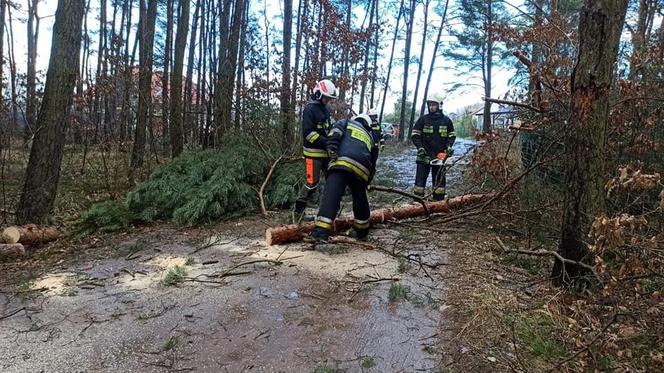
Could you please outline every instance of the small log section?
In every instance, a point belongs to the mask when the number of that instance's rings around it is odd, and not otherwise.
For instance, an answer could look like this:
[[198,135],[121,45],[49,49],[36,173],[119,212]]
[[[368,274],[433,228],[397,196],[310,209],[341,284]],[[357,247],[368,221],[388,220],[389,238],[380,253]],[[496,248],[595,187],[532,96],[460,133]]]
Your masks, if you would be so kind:
[[50,226],[39,227],[33,224],[30,224],[22,226],[12,226],[4,229],[2,233],[2,241],[7,244],[12,244],[19,243],[27,245],[52,241],[58,238],[62,233],[58,228]]
[[[308,233],[314,229],[314,222],[300,225],[295,224],[279,226],[267,229],[266,234],[266,244],[273,245],[299,241]],[[396,220],[406,219],[426,215],[427,213],[423,205],[410,205],[405,207],[381,209],[372,212],[370,218],[370,224],[378,224]],[[493,194],[470,194],[452,198],[448,200],[427,203],[427,207],[430,213],[448,213],[463,206],[476,203],[491,197]],[[351,227],[354,219],[351,217],[340,217],[335,220],[334,225],[334,232],[342,231]]]
[[23,245],[19,243],[12,244],[0,244],[0,259],[17,257],[26,255],[25,249]]

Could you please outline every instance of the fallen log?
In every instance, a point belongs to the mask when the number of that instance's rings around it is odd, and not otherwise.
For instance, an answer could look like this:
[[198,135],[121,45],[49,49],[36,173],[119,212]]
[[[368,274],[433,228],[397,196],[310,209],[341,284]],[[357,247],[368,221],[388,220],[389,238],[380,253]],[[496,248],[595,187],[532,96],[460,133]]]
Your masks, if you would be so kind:
[[[378,224],[394,220],[401,220],[426,215],[428,210],[429,213],[447,213],[462,206],[479,202],[489,198],[494,194],[470,194],[452,198],[444,201],[426,203],[427,210],[422,205],[411,205],[403,207],[380,209],[372,212],[370,218],[370,224]],[[314,222],[301,225],[293,224],[274,227],[266,229],[266,244],[273,245],[299,241],[314,228]],[[342,231],[351,227],[353,222],[353,217],[340,217],[335,220],[334,225],[334,232]]]
[[24,246],[18,242],[13,244],[0,244],[0,258],[9,258],[14,257],[25,256],[26,252]]
[[14,226],[6,228],[2,233],[2,238],[5,243],[10,244],[20,243],[29,245],[31,244],[48,242],[57,239],[62,233],[58,228],[50,226],[40,227],[33,224],[22,226]]

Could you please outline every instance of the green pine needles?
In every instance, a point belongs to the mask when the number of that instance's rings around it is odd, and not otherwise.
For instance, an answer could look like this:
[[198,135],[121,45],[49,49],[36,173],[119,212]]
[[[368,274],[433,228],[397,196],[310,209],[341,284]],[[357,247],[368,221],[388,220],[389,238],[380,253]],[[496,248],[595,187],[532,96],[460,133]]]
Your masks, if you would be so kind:
[[[226,142],[221,150],[209,150],[185,153],[159,168],[145,181],[139,184],[122,199],[105,201],[97,204],[84,213],[77,224],[79,234],[88,234],[96,231],[107,232],[124,230],[135,224],[152,222],[160,220],[170,220],[182,225],[191,225],[204,223],[222,218],[238,216],[254,212],[259,208],[258,191],[270,167],[269,162],[257,147],[250,141],[239,137]],[[271,208],[288,206],[292,203],[303,174],[301,163],[286,163],[279,165],[268,184],[264,194],[266,207]]]

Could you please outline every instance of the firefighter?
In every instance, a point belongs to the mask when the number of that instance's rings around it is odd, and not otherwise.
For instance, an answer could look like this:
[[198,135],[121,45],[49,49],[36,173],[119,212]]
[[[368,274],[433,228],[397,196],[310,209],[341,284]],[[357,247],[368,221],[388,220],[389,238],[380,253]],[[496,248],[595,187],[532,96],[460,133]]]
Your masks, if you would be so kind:
[[372,122],[371,127],[373,131],[375,136],[380,140],[376,145],[378,145],[380,151],[382,152],[384,148],[385,144],[385,140],[382,133],[382,130],[377,111],[372,108],[368,110],[367,114],[370,118]]
[[312,100],[307,103],[304,108],[302,114],[303,150],[305,161],[306,179],[305,183],[301,188],[298,194],[294,209],[294,220],[301,220],[308,202],[310,201],[318,186],[320,178],[320,174],[326,172],[328,161],[328,157],[326,148],[328,132],[330,125],[330,114],[327,104],[338,97],[338,91],[332,81],[325,79],[318,82],[313,89]]
[[326,242],[332,231],[334,220],[338,213],[343,194],[346,188],[350,188],[353,200],[354,226],[354,237],[359,240],[366,240],[369,232],[369,225],[370,209],[367,196],[367,189],[375,174],[375,166],[379,151],[376,145],[378,140],[372,130],[370,117],[366,114],[360,114],[349,120],[343,120],[335,123],[329,134],[327,148],[330,160],[326,182],[319,211],[315,221],[315,227],[311,234],[304,239],[309,242]]
[[[453,123],[442,111],[443,100],[438,100],[431,98],[426,101],[428,113],[418,119],[413,128],[411,139],[417,150],[417,156],[416,161],[417,167],[415,185],[413,191],[417,196],[424,196],[426,183],[430,172],[432,175],[433,195],[433,199],[437,201],[445,199],[446,193],[446,179],[443,163],[445,158],[451,156],[453,152],[453,145],[455,141],[455,135]],[[432,165],[430,162],[435,159],[439,159],[438,165]]]

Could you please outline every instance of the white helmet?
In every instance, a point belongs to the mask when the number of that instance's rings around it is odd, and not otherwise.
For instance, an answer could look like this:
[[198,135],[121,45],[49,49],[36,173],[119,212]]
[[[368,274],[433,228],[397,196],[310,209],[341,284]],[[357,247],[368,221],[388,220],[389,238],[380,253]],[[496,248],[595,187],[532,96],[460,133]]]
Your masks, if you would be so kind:
[[372,122],[372,124],[378,123],[378,113],[375,108],[370,108],[367,112],[366,114],[371,118]]
[[352,120],[358,122],[363,121],[365,126],[370,127],[372,123],[370,116],[364,113],[362,113],[353,117]]
[[426,103],[433,102],[437,103],[439,105],[439,109],[442,108],[443,104],[443,99],[435,96],[431,96],[426,99]]
[[319,81],[314,87],[313,92],[314,99],[319,100],[323,96],[325,96],[334,99],[338,98],[338,91],[336,87],[332,81],[327,79]]

